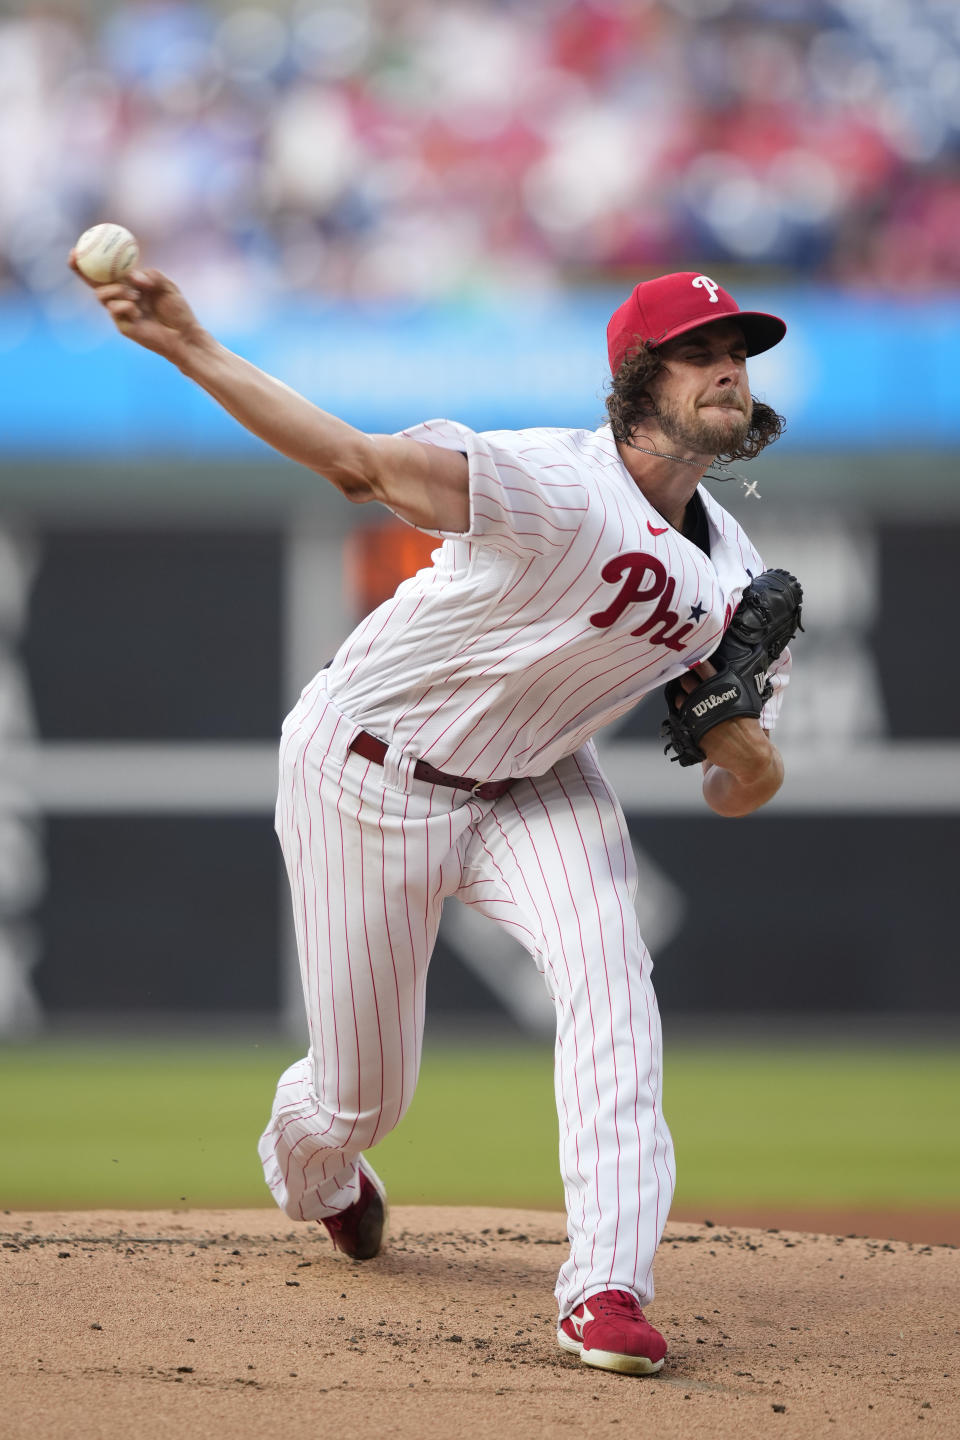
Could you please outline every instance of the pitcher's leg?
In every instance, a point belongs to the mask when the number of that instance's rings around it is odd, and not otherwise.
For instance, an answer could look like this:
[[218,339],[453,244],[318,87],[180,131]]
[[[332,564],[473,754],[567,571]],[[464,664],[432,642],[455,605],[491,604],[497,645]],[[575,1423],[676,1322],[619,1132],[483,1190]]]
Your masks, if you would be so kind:
[[357,1157],[395,1127],[413,1096],[419,1068],[427,965],[434,941],[443,897],[460,865],[450,844],[459,824],[423,786],[413,795],[385,786],[382,768],[345,749],[344,718],[320,699],[284,740],[277,823],[290,881],[310,1040],[309,1055],[289,1068],[280,1080],[270,1120],[259,1144],[266,1180],[280,1207],[294,1219],[318,1219],[341,1211],[357,1199],[360,1185]]
[[[609,1289],[627,1289],[643,1304],[653,1295],[653,1261],[672,1198],[674,1170],[671,1136],[662,1115],[661,1034],[648,953],[641,938],[633,903],[637,873],[624,817],[588,745],[541,778],[520,783],[493,808],[482,829],[492,858],[514,897],[518,913],[512,928],[520,935],[519,919],[539,935],[540,959],[556,1008],[555,1090],[560,1124],[560,1151],[571,1248],[556,1285],[561,1317],[568,1315],[587,1297]],[[508,912],[502,903],[488,912],[504,920]]]

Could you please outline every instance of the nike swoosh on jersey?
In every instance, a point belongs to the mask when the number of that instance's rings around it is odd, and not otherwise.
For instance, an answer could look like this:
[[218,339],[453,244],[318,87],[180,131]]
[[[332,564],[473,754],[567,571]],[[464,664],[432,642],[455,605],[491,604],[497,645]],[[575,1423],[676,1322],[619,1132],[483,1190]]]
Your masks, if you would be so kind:
[[656,537],[666,533],[670,527],[666,526],[662,528],[657,528],[653,526],[649,520],[647,522],[648,529],[651,535]]

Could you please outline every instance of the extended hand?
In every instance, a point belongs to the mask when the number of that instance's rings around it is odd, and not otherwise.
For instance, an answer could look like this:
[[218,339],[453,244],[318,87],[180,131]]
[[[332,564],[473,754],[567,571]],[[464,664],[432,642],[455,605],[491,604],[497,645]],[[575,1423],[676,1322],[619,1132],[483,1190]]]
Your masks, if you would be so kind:
[[119,281],[101,284],[87,280],[77,268],[75,252],[71,251],[69,265],[91,289],[124,335],[142,346],[159,354],[175,363],[180,363],[190,343],[203,333],[192,311],[176,285],[167,276],[156,270],[135,270]]

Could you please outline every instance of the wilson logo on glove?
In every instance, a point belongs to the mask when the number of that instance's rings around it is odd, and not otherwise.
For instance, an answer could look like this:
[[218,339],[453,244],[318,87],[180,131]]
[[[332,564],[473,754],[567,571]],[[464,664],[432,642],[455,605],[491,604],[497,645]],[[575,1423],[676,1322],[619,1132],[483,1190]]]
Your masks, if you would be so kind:
[[693,714],[700,718],[717,706],[737,697],[739,693],[738,687],[734,687],[718,695],[711,695],[698,703],[693,704],[691,708]]

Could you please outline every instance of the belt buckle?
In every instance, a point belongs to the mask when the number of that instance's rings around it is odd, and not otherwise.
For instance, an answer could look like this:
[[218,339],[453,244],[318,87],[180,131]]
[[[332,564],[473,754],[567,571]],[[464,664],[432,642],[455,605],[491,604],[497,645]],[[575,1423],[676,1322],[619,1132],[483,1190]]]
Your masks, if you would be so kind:
[[[480,800],[492,800],[498,798],[499,791],[497,789],[499,782],[483,781],[485,782],[476,782],[471,788],[470,795]],[[491,794],[492,789],[495,793]]]
[[480,800],[497,800],[504,791],[504,781],[486,781],[475,783],[469,794]]

